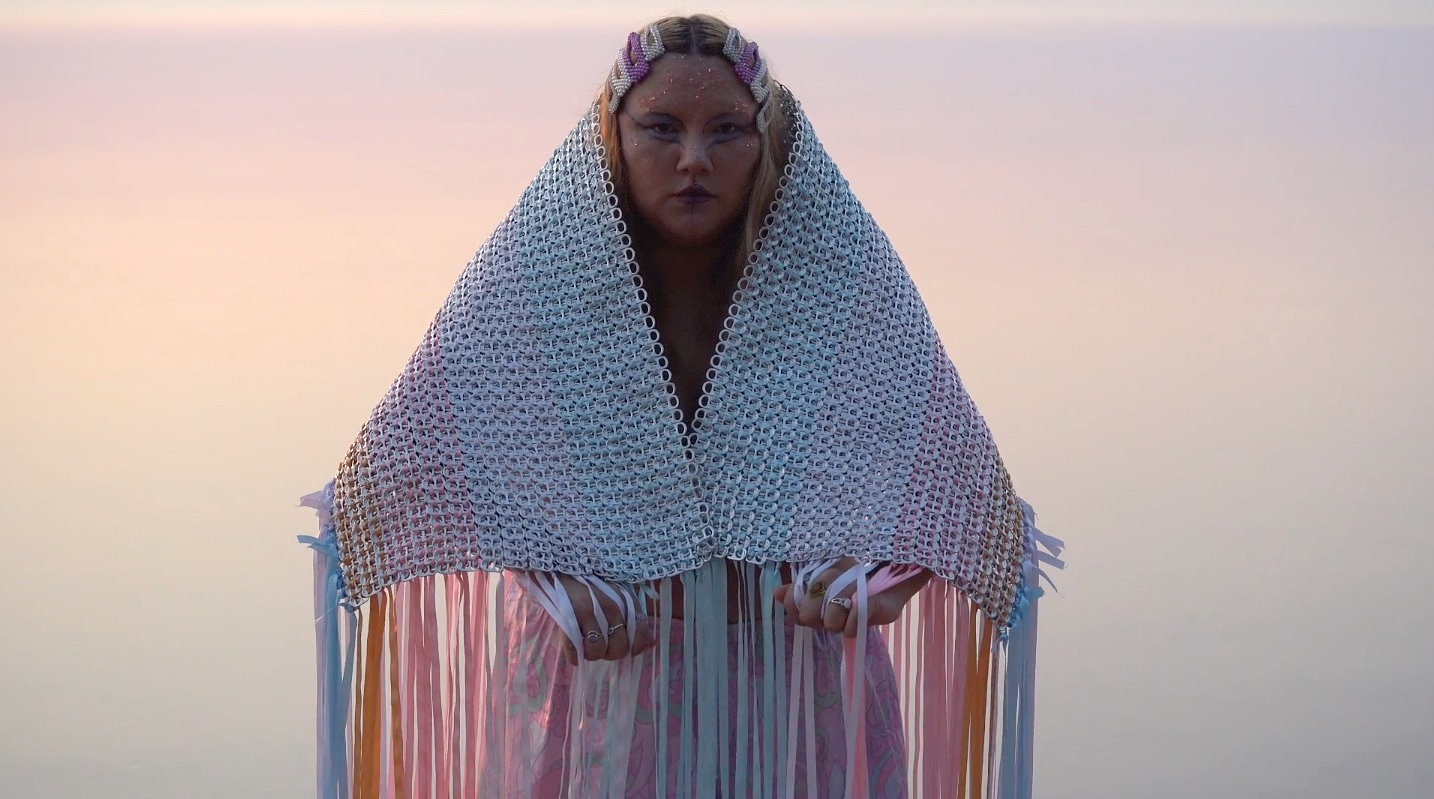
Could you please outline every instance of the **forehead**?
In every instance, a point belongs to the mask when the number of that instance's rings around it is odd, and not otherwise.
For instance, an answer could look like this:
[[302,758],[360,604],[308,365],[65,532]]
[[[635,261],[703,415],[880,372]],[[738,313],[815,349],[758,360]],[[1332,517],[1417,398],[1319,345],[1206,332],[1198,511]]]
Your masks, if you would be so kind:
[[720,56],[693,55],[670,53],[660,57],[652,63],[649,75],[629,92],[624,102],[632,112],[663,113],[678,116],[708,113],[719,114],[734,111],[750,113],[756,109],[750,89],[737,78],[731,62]]

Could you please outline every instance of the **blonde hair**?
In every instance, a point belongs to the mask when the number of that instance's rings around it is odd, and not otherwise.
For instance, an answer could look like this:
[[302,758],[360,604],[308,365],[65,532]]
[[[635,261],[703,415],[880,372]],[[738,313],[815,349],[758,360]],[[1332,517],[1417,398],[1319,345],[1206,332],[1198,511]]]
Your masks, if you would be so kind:
[[[765,130],[759,134],[759,158],[753,173],[745,211],[732,266],[739,271],[746,263],[764,226],[787,161],[787,121],[784,111],[787,90],[772,80],[772,95],[766,101],[770,106],[770,118]],[[726,57],[723,51],[731,26],[719,18],[704,13],[681,17],[665,17],[653,23],[660,35],[666,53]],[[628,189],[621,154],[621,139],[615,113],[609,110],[612,97],[612,86],[605,80],[596,102],[600,137],[615,190],[625,216],[629,215]]]

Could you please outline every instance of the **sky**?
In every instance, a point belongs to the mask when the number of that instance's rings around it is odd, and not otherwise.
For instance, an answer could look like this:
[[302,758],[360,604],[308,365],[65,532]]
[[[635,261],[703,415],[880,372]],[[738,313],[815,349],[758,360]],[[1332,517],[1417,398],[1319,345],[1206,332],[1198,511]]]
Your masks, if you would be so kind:
[[897,28],[910,25],[1004,23],[1038,24],[1124,21],[1239,24],[1260,23],[1378,26],[1434,26],[1434,6],[1423,0],[1013,0],[966,2],[947,0],[883,0],[878,14],[869,0],[729,0],[712,4],[656,3],[633,0],[549,0],[520,4],[505,0],[309,0],[138,0],[0,0],[0,19],[15,24],[231,25],[244,24],[352,25],[481,23],[486,24],[633,24],[656,13],[706,10],[756,23],[808,28],[813,25]]
[[[1426,409],[1434,388],[1434,33],[1417,27],[1029,24],[902,34],[799,30],[735,16],[809,112],[818,135],[909,266],[944,340],[1043,528],[1067,541],[1069,567],[1043,605],[1035,795],[1044,799],[1425,796],[1434,780],[1434,626],[1423,574],[1434,555],[1434,424]],[[0,769],[7,799],[303,796],[312,786],[313,664],[309,557],[293,539],[315,528],[296,498],[321,486],[413,347],[459,271],[590,101],[627,24],[555,31],[534,59],[532,39],[493,27],[259,29],[208,24],[137,30],[9,30],[0,34],[0,510]]]

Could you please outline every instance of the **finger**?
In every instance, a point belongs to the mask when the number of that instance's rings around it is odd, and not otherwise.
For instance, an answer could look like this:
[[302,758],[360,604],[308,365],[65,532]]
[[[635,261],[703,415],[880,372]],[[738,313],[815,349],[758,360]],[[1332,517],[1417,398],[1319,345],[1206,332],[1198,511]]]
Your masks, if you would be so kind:
[[654,630],[656,622],[649,617],[642,617],[636,623],[636,629],[632,637],[630,656],[636,656],[652,648],[656,642],[656,638]]
[[841,604],[831,601],[834,597],[828,597],[824,603],[822,614],[822,625],[827,631],[835,633],[843,632],[848,626],[849,618],[855,624],[856,614],[848,610]]
[[576,621],[579,639],[574,657],[576,663],[578,653],[585,660],[599,659],[605,649],[605,642],[600,638],[596,642],[589,640],[588,634],[598,628],[594,618],[592,600],[585,586],[576,580],[565,575],[560,575],[560,579],[568,595],[569,603]]
[[[847,614],[841,631],[845,637],[852,638],[856,637],[858,630],[860,619],[854,604],[853,607]],[[868,599],[868,613],[867,624],[869,628],[872,624],[871,615],[872,604],[870,596]]]
[[562,641],[562,648],[564,657],[568,665],[572,666],[576,664],[578,660],[576,650],[571,641],[564,637]]
[[786,615],[791,618],[796,619],[799,613],[799,607],[796,601],[796,596],[791,584],[783,584],[776,589],[774,596],[779,604],[781,604]]
[[583,629],[583,656],[585,660],[593,661],[603,659],[607,650],[607,639],[598,628],[595,620],[589,618],[584,622],[590,626]]
[[801,600],[797,617],[800,624],[810,627],[822,627],[822,616],[826,599],[824,595],[814,596],[809,594]]
[[802,625],[819,628],[823,626],[823,618],[827,596],[826,587],[830,586],[833,580],[840,576],[843,570],[838,567],[833,567],[822,571],[815,580],[810,583],[806,595],[801,600],[798,621]]
[[[905,604],[897,595],[885,592],[879,592],[868,595],[866,625],[868,629],[894,622],[899,618]],[[856,637],[859,623],[859,617],[854,606],[847,621],[844,633],[847,637]]]
[[619,660],[628,656],[629,652],[629,640],[628,631],[625,623],[619,622],[616,630],[609,630],[606,650],[603,658],[611,661]]
[[884,592],[880,592],[870,596],[868,600],[868,627],[873,627],[888,624],[897,620],[905,607],[905,603],[895,595]]
[[600,630],[606,638],[606,647],[602,659],[612,661],[619,660],[631,655],[630,634],[628,628],[628,615],[625,608],[611,596],[603,592],[597,592],[597,610],[594,614],[595,620],[595,629]]

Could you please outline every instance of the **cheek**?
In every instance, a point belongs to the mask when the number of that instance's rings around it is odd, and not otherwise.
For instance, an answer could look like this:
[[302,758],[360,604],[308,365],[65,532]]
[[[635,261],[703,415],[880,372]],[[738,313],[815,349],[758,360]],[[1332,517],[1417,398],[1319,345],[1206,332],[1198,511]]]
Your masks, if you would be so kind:
[[650,157],[640,157],[641,150],[629,154],[625,151],[624,163],[626,170],[626,181],[629,198],[635,208],[643,213],[649,213],[655,210],[662,191],[662,182]]
[[663,150],[651,142],[638,139],[630,139],[623,142],[623,160],[629,175],[640,176],[650,179],[660,174],[664,168]]
[[753,176],[760,157],[760,145],[756,142],[743,142],[732,148],[724,165],[724,183],[731,185],[744,184],[750,181]]

